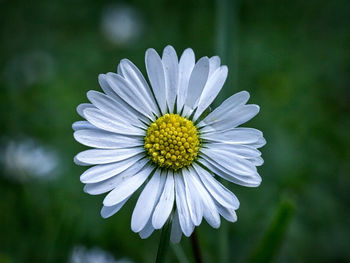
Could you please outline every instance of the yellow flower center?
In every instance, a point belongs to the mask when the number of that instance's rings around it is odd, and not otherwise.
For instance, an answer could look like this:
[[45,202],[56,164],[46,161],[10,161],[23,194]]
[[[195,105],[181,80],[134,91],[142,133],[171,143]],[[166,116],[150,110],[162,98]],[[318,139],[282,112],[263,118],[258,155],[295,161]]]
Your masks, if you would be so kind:
[[160,167],[168,168],[176,170],[189,165],[194,161],[197,156],[199,147],[199,140],[196,127],[194,126],[193,122],[177,114],[166,114],[159,118],[149,126],[146,137],[144,138],[145,142],[144,146],[151,160]]

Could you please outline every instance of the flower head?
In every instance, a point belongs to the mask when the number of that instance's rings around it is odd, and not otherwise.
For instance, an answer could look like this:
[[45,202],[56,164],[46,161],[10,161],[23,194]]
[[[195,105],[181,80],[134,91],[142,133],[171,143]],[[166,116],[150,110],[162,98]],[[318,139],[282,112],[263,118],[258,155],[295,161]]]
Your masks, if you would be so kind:
[[132,214],[131,228],[143,238],[150,236],[154,230],[162,228],[168,219],[172,218],[171,240],[179,243],[182,233],[189,237],[196,226],[200,224],[203,218],[214,228],[220,227],[220,215],[229,221],[234,222],[238,219],[235,212],[239,206],[239,202],[235,195],[216,180],[217,176],[234,183],[245,186],[254,187],[260,185],[261,179],[256,168],[264,162],[258,149],[266,143],[261,132],[255,129],[238,127],[258,114],[259,109],[258,105],[246,105],[250,94],[244,91],[237,93],[226,100],[216,109],[206,116],[203,115],[221,89],[226,79],[228,71],[226,66],[221,66],[219,57],[203,57],[196,62],[192,49],[186,49],[179,60],[173,47],[167,46],[160,57],[154,49],[147,49],[145,60],[150,86],[136,66],[129,60],[123,59],[118,66],[118,73],[101,74],[98,79],[103,92],[89,91],[87,96],[91,103],[78,105],[77,111],[87,121],[77,121],[73,125],[75,139],[83,144],[94,148],[79,153],[75,158],[75,162],[80,165],[94,165],[81,175],[81,181],[86,184],[84,189],[87,193],[95,195],[109,192],[103,202],[102,217],[109,217],[120,210],[135,191],[145,184]]
[[196,159],[199,148],[199,143],[198,132],[193,122],[177,114],[166,114],[159,118],[148,127],[147,134],[145,137],[145,147],[151,160],[158,166],[174,170],[177,170],[190,165]]

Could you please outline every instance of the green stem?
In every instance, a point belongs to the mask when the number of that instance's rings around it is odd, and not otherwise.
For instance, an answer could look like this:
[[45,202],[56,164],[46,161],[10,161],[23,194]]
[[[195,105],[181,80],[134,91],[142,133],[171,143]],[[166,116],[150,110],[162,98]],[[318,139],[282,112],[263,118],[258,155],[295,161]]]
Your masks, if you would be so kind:
[[198,238],[196,230],[194,230],[193,234],[191,236],[191,242],[193,253],[195,260],[196,263],[201,263],[203,262],[200,249]]
[[218,241],[219,247],[219,262],[222,263],[227,263],[229,262],[228,258],[229,254],[229,226],[227,221],[222,220],[221,225],[219,231],[219,243]]
[[170,234],[171,227],[170,220],[168,220],[164,227],[162,229],[161,235],[158,248],[157,254],[156,263],[161,263],[165,262],[165,258],[167,250],[169,246]]
[[184,251],[183,250],[180,244],[175,244],[171,243],[170,245],[178,261],[179,262],[183,263],[187,263],[189,262]]

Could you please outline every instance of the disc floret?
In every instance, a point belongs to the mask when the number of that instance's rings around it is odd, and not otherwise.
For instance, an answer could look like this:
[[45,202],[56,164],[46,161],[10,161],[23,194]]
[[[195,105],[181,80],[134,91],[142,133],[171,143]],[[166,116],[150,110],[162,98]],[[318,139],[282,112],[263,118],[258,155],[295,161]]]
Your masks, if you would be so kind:
[[166,114],[154,121],[148,128],[144,146],[151,160],[160,167],[169,168],[175,170],[188,166],[196,159],[198,153],[200,141],[199,141],[197,129],[194,125],[193,122],[177,114]]

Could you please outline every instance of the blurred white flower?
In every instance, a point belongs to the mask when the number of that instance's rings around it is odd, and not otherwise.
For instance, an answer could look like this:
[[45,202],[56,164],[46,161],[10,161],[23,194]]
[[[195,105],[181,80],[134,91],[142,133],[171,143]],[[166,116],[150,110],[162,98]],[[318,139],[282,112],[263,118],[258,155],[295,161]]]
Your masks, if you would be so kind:
[[132,263],[132,261],[128,259],[122,259],[116,260],[110,253],[98,248],[87,249],[86,247],[82,246],[76,246],[73,250],[73,251],[70,258],[70,263]]
[[54,60],[52,56],[48,53],[40,50],[36,51],[33,51],[13,57],[7,64],[3,72],[3,77],[7,85],[13,88],[18,88],[22,89],[32,85],[37,84],[45,83],[51,80],[54,74]]
[[124,46],[130,44],[139,38],[142,32],[143,25],[142,20],[138,12],[133,8],[129,6],[123,5],[112,5],[105,8],[102,14],[102,18],[101,25],[103,33],[108,40],[112,43],[116,45]]
[[58,157],[56,153],[52,150],[39,144],[31,139],[26,139],[21,141],[12,141],[8,142],[1,154],[1,162],[5,170],[5,174],[6,174],[12,179],[20,181],[24,181],[32,177],[49,179],[57,175]]

